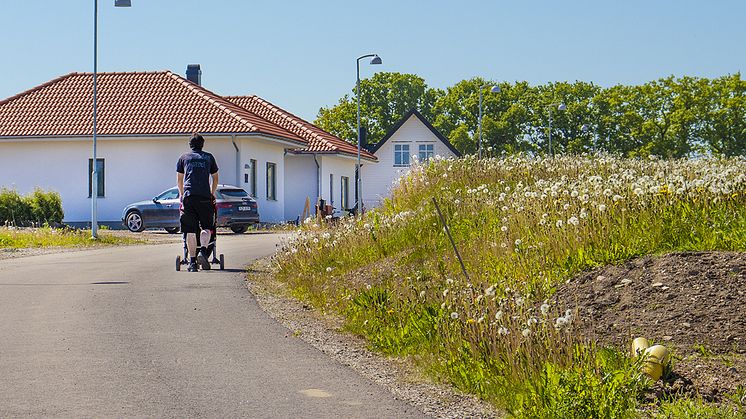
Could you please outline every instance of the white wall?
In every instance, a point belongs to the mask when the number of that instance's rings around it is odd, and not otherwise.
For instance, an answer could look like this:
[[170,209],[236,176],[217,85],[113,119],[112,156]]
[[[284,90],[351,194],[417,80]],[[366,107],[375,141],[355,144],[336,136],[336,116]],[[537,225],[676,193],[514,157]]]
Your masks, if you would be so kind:
[[410,164],[412,163],[414,156],[419,156],[419,144],[434,144],[434,156],[440,156],[446,158],[456,157],[454,153],[413,114],[387,141],[375,154],[379,161],[378,164],[365,164],[362,169],[362,175],[364,202],[366,208],[380,206],[384,198],[389,197],[394,182],[409,171],[409,167],[394,167],[394,144],[409,144],[410,158]]
[[[345,176],[349,178],[348,201],[348,209],[353,207],[355,203],[354,190],[354,178],[356,158],[337,155],[318,155],[321,162],[321,197],[326,200],[328,205],[332,205],[335,209],[335,215],[339,215],[342,209],[341,196],[341,177]],[[333,193],[330,193],[330,175],[334,175],[333,186]]]
[[[257,199],[260,221],[276,223],[285,221],[285,210],[284,203],[285,193],[284,184],[285,176],[284,151],[287,146],[279,143],[270,141],[257,137],[237,137],[236,142],[240,151],[240,161],[239,166],[240,182],[236,184],[249,191],[250,184],[244,182],[243,173],[249,173],[249,169],[243,168],[254,158],[257,162]],[[276,200],[267,200],[267,162],[275,163],[276,186],[275,190]]]
[[[302,215],[307,197],[310,201],[309,209],[311,214],[315,214],[315,206],[318,196],[317,167],[313,155],[303,154],[299,155],[291,154],[287,154],[285,158],[285,205],[284,218],[291,221]],[[320,166],[321,159],[317,158]]]
[[[62,198],[65,222],[89,222],[91,215],[91,201],[88,195],[88,160],[92,154],[91,138],[45,140],[25,139],[11,142],[0,140],[0,187],[14,188],[21,194],[29,193],[36,187],[59,192]],[[170,138],[118,137],[98,137],[96,157],[105,159],[105,197],[98,199],[98,218],[100,222],[121,222],[122,208],[133,202],[150,199],[164,190],[176,185],[176,163],[181,154],[188,151],[188,136]],[[244,139],[238,138],[236,142],[241,152],[240,163],[248,162],[248,158],[256,158],[258,162],[258,185],[260,220],[278,222],[284,220],[283,155],[285,146],[266,139],[253,137]],[[219,167],[220,183],[247,187],[243,182],[243,163],[237,171],[237,154],[229,136],[206,136],[205,150],[214,155]],[[266,201],[266,161],[277,163],[277,201]]]

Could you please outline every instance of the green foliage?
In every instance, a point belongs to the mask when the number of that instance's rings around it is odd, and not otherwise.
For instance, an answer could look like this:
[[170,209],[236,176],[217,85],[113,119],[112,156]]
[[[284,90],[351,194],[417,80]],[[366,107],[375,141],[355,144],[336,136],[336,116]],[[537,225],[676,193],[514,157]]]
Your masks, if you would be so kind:
[[715,405],[709,404],[700,399],[696,399],[684,398],[663,402],[660,406],[659,410],[652,416],[656,419],[711,419],[715,418],[722,419],[742,419],[746,413],[744,409],[743,402],[733,403],[728,403],[720,405]]
[[32,194],[25,196],[21,196],[17,191],[4,188],[0,190],[0,225],[28,226],[33,224],[40,225],[45,225],[60,224],[64,216],[60,194],[53,191],[45,192],[37,187]]
[[594,352],[580,346],[576,351],[575,362],[571,365],[563,367],[547,362],[539,376],[527,381],[525,390],[518,393],[508,409],[515,417],[530,418],[633,418],[637,405],[637,398],[648,387],[649,382],[640,371],[640,360],[634,361],[618,351],[607,348]]
[[22,225],[31,218],[32,211],[27,202],[17,191],[9,189],[3,188],[0,191],[0,225]]
[[[435,102],[442,94],[440,90],[428,88],[423,79],[415,75],[387,72],[378,72],[371,78],[361,80],[360,87],[361,126],[366,127],[368,131],[367,143],[374,144],[382,139],[390,128],[407,112],[411,109],[417,109],[427,118],[433,118],[431,110]],[[352,96],[345,95],[335,107],[319,109],[315,124],[329,132],[341,138],[356,144],[357,140],[356,126],[357,110],[355,95],[355,88],[352,89]]]
[[32,219],[38,223],[53,224],[60,224],[65,216],[62,207],[62,202],[60,194],[53,191],[45,192],[37,187],[32,194],[27,197],[28,203],[31,210]]
[[[552,148],[555,153],[579,153],[593,151],[604,151],[628,157],[646,157],[651,155],[674,158],[705,154],[728,157],[746,155],[746,82],[739,73],[714,79],[671,76],[637,86],[620,85],[604,88],[583,81],[551,83],[533,87],[524,81],[510,83],[474,78],[458,82],[444,91],[428,88],[423,79],[414,74],[379,73],[361,82],[361,109],[362,125],[369,128],[369,142],[376,143],[410,108],[416,108],[464,154],[478,151],[479,88],[483,85],[483,149],[494,155],[519,152],[548,153],[549,108],[552,108]],[[337,106],[320,109],[316,124],[341,138],[356,142],[356,109],[354,96],[344,96]],[[501,93],[491,93],[489,86],[500,85]],[[566,105],[566,111],[559,111],[556,107],[560,102]]]

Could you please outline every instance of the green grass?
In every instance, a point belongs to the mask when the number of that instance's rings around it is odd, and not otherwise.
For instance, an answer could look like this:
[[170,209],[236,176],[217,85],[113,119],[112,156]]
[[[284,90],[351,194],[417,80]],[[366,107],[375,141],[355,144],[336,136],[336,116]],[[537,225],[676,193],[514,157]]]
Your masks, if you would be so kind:
[[[745,400],[735,400],[730,403],[726,403],[719,405],[715,405],[707,403],[700,399],[683,398],[664,402],[652,416],[656,419],[742,419],[746,414],[744,407]],[[736,399],[735,394],[730,399]]]
[[[625,354],[596,347],[575,332],[574,301],[552,306],[544,304],[559,284],[583,270],[643,255],[682,251],[746,249],[746,159],[673,161],[620,159],[609,157],[569,157],[538,159],[519,157],[479,160],[471,157],[454,161],[438,160],[412,169],[383,207],[356,219],[346,219],[334,225],[306,223],[276,256],[276,273],[292,290],[318,307],[345,315],[348,329],[368,339],[372,347],[384,353],[413,358],[434,377],[482,397],[518,417],[633,417],[638,406],[638,397],[647,385],[640,377],[639,366]],[[467,270],[464,275],[431,199],[437,198]]]
[[90,230],[79,230],[57,229],[47,227],[31,229],[23,228],[20,229],[0,227],[0,249],[40,248],[57,247],[83,247],[105,245],[118,245],[139,243],[140,241],[128,238],[119,237],[108,234],[104,231],[100,231],[98,240],[92,239]]

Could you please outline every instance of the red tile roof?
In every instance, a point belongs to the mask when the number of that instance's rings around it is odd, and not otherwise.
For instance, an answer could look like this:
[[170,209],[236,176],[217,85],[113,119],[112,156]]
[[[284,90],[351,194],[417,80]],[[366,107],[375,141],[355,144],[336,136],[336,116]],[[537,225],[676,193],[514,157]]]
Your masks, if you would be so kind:
[[[169,71],[155,72],[98,73],[98,100],[97,131],[99,135],[155,135],[200,133],[255,133],[284,138],[304,146],[307,140]],[[46,137],[87,136],[92,134],[92,73],[71,73],[4,100],[0,101],[0,137]]]
[[[300,152],[336,152],[357,156],[357,146],[347,142],[298,117],[255,95],[250,96],[225,96],[226,99],[287,130],[308,141],[308,147]],[[361,149],[361,157],[375,160],[376,158],[373,154]]]

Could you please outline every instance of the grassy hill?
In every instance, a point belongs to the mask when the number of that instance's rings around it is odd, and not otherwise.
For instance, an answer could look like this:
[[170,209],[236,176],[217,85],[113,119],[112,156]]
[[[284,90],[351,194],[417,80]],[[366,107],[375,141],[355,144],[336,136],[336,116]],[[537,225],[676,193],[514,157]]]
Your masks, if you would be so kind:
[[[477,394],[518,417],[631,417],[640,409],[641,396],[652,384],[640,372],[640,361],[629,358],[624,349],[602,347],[577,329],[579,314],[573,301],[549,304],[558,286],[584,271],[643,255],[682,251],[725,250],[743,252],[746,248],[746,163],[745,159],[633,160],[602,156],[572,156],[553,158],[515,157],[493,159],[436,160],[416,167],[397,186],[385,205],[359,218],[347,218],[332,224],[309,219],[276,256],[277,276],[302,297],[322,309],[345,315],[348,329],[367,338],[373,347],[387,354],[411,357],[434,377]],[[734,412],[743,405],[708,406],[693,402],[680,409],[699,413],[715,409],[720,416]],[[653,410],[651,414],[662,414],[681,407],[674,401]],[[455,249],[444,229],[444,220],[452,236]]]

